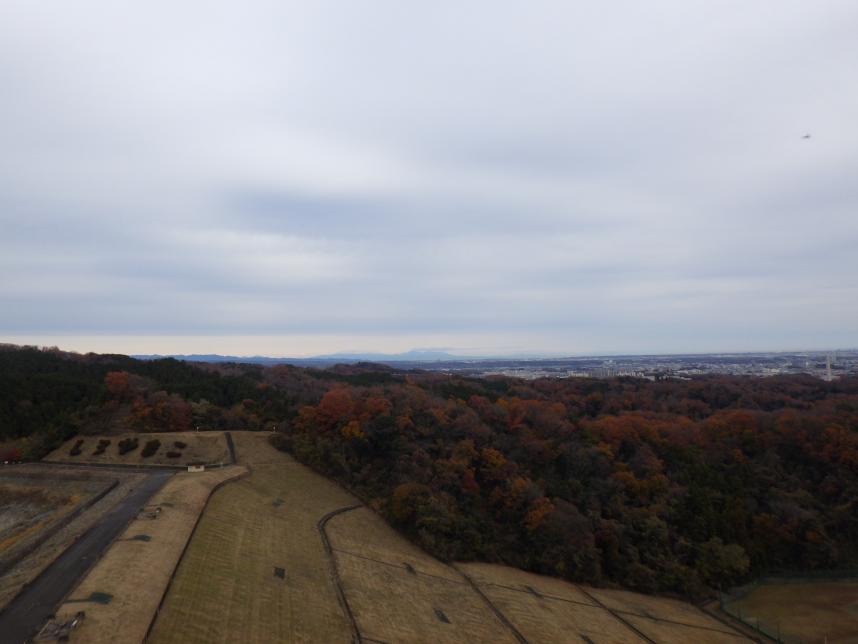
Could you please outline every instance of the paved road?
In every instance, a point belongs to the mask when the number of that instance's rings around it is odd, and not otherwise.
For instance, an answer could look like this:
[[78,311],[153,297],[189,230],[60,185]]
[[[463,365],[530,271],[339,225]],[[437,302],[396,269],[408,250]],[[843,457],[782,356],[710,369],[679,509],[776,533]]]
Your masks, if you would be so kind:
[[136,487],[133,491],[67,550],[8,605],[0,615],[0,639],[5,644],[19,644],[33,637],[55,611],[63,599],[92,566],[106,547],[114,540],[128,523],[174,472],[159,472],[153,473]]

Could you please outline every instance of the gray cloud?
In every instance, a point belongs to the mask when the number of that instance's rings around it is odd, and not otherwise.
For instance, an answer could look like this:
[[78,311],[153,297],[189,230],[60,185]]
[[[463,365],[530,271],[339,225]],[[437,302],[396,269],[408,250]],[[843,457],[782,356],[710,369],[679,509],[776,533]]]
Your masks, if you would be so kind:
[[14,0],[0,9],[0,336],[125,335],[280,337],[284,354],[306,346],[401,348],[402,343],[550,351],[650,351],[851,346],[858,344],[858,148],[855,26],[858,10],[847,0],[818,2],[613,2],[590,6],[548,1],[525,5],[372,2],[340,3],[152,3],[133,9],[95,0],[50,9]]

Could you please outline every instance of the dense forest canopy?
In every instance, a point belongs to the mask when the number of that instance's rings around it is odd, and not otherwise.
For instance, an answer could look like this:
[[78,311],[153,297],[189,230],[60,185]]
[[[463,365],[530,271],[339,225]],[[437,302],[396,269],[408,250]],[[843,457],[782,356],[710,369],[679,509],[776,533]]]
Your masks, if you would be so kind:
[[138,430],[235,429],[277,429],[273,443],[349,488],[421,546],[440,558],[497,561],[577,581],[618,584],[641,591],[699,596],[765,571],[852,568],[858,563],[858,377],[829,382],[802,376],[762,378],[712,376],[683,381],[561,379],[526,381],[501,377],[478,379],[419,372],[404,373],[377,365],[340,366],[324,371],[285,366],[194,365],[173,360],[138,361],[122,356],[81,355],[12,347],[0,351],[0,442],[33,458],[74,433]]

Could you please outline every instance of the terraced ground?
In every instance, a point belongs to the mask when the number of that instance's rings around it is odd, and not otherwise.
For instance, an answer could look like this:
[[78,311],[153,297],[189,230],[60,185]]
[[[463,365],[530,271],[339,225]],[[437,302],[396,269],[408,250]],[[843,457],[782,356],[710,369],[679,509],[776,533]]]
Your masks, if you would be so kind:
[[485,564],[445,565],[411,544],[344,490],[269,446],[265,434],[233,432],[239,462],[251,470],[250,476],[215,491],[182,561],[149,638],[153,642],[378,642],[532,642],[593,642],[726,643],[749,641],[730,627],[685,602],[583,587],[505,567]]

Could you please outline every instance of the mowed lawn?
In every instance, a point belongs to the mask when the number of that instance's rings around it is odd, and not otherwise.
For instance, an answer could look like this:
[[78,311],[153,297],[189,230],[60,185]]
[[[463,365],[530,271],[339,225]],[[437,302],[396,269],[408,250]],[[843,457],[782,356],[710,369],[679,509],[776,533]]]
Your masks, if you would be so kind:
[[[251,467],[250,477],[226,485],[214,494],[178,570],[149,640],[153,642],[199,643],[222,642],[351,642],[351,628],[338,601],[330,566],[316,526],[317,520],[332,510],[357,503],[348,493],[270,446],[266,434],[234,432],[238,461]],[[275,575],[275,568],[282,569],[283,578]]]
[[781,582],[762,584],[740,600],[733,602],[729,605],[731,614],[740,611],[746,622],[755,623],[758,619],[764,627],[773,632],[779,631],[783,640],[788,643],[801,642],[808,644],[822,643],[835,644],[858,644],[858,581],[854,580],[834,581]]

